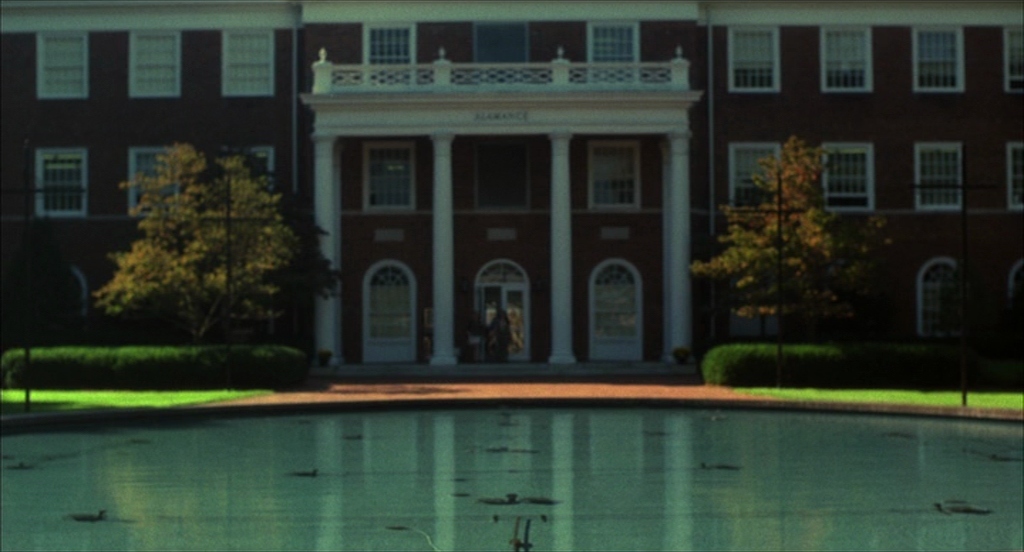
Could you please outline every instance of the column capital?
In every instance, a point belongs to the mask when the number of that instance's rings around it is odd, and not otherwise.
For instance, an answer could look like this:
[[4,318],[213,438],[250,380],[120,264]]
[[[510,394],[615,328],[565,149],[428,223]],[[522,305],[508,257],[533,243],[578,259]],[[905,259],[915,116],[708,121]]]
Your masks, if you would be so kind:
[[455,135],[453,132],[444,130],[434,132],[430,136],[431,140],[436,143],[439,142],[450,142],[454,139]]
[[571,139],[573,135],[572,132],[565,130],[557,130],[549,133],[549,138],[553,141],[567,141]]
[[670,132],[666,135],[669,141],[673,142],[681,140],[686,141],[690,140],[692,137],[692,133],[688,128],[676,130]]

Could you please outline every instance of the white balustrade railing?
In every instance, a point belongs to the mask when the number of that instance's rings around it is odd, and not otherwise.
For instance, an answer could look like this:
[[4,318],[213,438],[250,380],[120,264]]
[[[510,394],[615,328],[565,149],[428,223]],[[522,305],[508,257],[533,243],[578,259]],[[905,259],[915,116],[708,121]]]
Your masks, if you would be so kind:
[[681,57],[681,48],[676,48],[676,58],[665,62],[613,63],[573,63],[560,56],[548,63],[454,63],[444,58],[444,50],[440,51],[439,59],[432,63],[399,65],[337,65],[327,61],[325,51],[321,50],[319,60],[313,64],[314,80],[312,90],[313,94],[339,94],[359,92],[458,91],[487,90],[530,90],[565,89],[578,91],[597,90],[689,90],[689,61]]

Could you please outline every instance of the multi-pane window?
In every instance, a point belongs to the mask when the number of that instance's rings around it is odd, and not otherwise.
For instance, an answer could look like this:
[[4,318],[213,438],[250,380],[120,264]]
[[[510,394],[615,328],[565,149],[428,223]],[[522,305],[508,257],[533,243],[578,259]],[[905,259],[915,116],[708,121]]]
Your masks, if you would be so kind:
[[409,209],[413,207],[414,170],[414,152],[413,145],[408,143],[381,143],[366,145],[364,151],[365,156],[366,208]]
[[590,147],[591,204],[594,207],[639,207],[639,148],[637,142],[591,142]]
[[729,90],[748,92],[776,92],[780,89],[779,62],[779,40],[777,28],[729,28]]
[[961,144],[957,143],[915,143],[916,205],[918,209],[951,209],[960,207],[962,184]]
[[929,337],[940,337],[958,334],[959,323],[958,312],[959,296],[955,263],[949,259],[936,259],[928,263],[919,274],[918,289],[918,335]]
[[412,292],[409,276],[398,266],[388,265],[379,269],[370,277],[368,288],[368,323],[369,339],[393,339],[410,338],[412,330],[412,310],[411,306]]
[[129,91],[131,97],[174,97],[180,95],[180,32],[136,32],[131,34],[130,45],[130,54]]
[[[166,153],[166,149],[157,147],[136,147],[129,149],[129,172],[128,177],[129,181],[134,180],[140,176],[145,177],[155,177],[157,173],[158,156]],[[138,205],[142,192],[138,185],[127,188],[129,213]]]
[[961,29],[915,29],[913,35],[913,47],[914,63],[913,70],[915,91],[959,92],[964,90],[963,47],[963,37]]
[[635,62],[638,56],[637,24],[628,23],[622,24],[604,23],[598,24],[590,24],[589,30],[590,38],[590,62]]
[[412,63],[413,57],[413,29],[407,25],[399,27],[368,27],[366,38],[366,62],[375,65],[383,65],[406,64]]
[[618,338],[635,336],[638,331],[638,294],[636,278],[626,266],[616,263],[606,265],[594,277],[593,297],[594,334],[595,338]]
[[60,34],[39,34],[37,40],[37,94],[39,98],[84,98],[88,96],[88,35],[84,33],[62,33]]
[[780,146],[774,143],[743,143],[729,145],[730,168],[730,203],[734,206],[757,206],[763,201],[763,192],[754,184],[753,174],[760,174],[762,170],[759,164],[760,159],[778,154]]
[[272,96],[274,92],[274,40],[272,31],[223,31],[223,71],[222,82],[223,94],[227,96]]
[[86,212],[87,168],[87,157],[85,149],[44,149],[36,151],[36,180],[39,191],[36,195],[36,211],[38,215],[55,216],[84,216]]
[[1004,30],[1004,52],[1005,66],[1004,71],[1005,87],[1006,91],[1024,92],[1024,28],[1020,27],[1008,28]]
[[821,28],[821,74],[822,90],[828,92],[857,92],[870,91],[872,87],[871,33],[869,28]]
[[1008,197],[1008,207],[1012,209],[1020,209],[1024,208],[1024,143],[1021,142],[1007,143],[1007,175]]
[[873,149],[871,144],[823,144],[826,151],[826,167],[822,177],[825,206],[831,209],[858,210],[868,210],[873,208],[873,187],[874,180]]

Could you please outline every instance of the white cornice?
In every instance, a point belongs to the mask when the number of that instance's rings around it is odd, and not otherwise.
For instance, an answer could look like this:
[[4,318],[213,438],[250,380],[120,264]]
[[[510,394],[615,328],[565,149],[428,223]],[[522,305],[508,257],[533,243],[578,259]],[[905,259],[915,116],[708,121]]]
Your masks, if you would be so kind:
[[58,0],[4,0],[0,7],[0,30],[5,33],[22,32],[151,30],[166,29],[181,30],[251,28],[289,28],[300,25],[298,4],[285,0],[187,0],[145,2],[136,0],[78,0],[74,1]]
[[699,13],[699,2],[691,0],[639,0],[624,2],[601,0],[469,0],[447,1],[399,0],[382,1],[378,0],[302,0],[304,23],[376,22],[415,21],[419,22],[472,21],[572,21],[629,20],[696,20]]
[[974,1],[855,1],[821,0],[813,2],[801,1],[774,1],[718,0],[702,2],[701,23],[705,24],[709,21],[714,25],[791,25],[796,26],[843,25],[902,26],[940,24],[953,25],[1019,25],[1024,18],[1024,4],[1018,0]]
[[681,92],[649,92],[561,94],[410,94],[401,96],[382,94],[304,94],[301,99],[316,114],[314,135],[358,136],[394,136],[427,135],[442,127],[457,135],[544,134],[564,130],[572,133],[611,134],[667,133],[688,128],[688,110],[704,95],[701,91]]

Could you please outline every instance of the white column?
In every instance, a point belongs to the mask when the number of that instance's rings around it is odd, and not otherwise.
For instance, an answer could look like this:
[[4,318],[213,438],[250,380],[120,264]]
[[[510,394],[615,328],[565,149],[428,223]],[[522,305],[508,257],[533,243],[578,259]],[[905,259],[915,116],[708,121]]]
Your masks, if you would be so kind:
[[689,131],[669,134],[669,183],[664,203],[668,213],[668,254],[665,260],[669,282],[667,300],[665,306],[669,313],[669,324],[665,332],[665,362],[674,362],[671,353],[673,348],[683,346],[692,348],[692,299],[690,265],[691,259],[689,161]]
[[551,158],[551,278],[550,286],[551,300],[551,337],[552,345],[549,364],[575,364],[572,343],[573,334],[572,313],[572,245],[570,180],[569,159],[569,143],[572,135],[568,133],[554,133],[550,135],[552,149]]
[[[341,236],[340,217],[341,203],[340,184],[335,176],[341,174],[338,165],[340,161],[335,149],[336,135],[316,135],[314,139],[314,195],[315,223],[326,233],[320,237],[320,252],[329,263],[330,270],[341,270]],[[343,362],[341,332],[341,306],[340,289],[339,294],[326,297],[317,296],[315,301],[315,345],[317,350],[327,350],[332,352],[330,364],[336,366]]]
[[433,214],[433,353],[430,361],[430,365],[454,365],[457,361],[454,351],[453,331],[454,327],[454,286],[452,178],[451,144],[454,137],[450,134],[439,133],[432,136],[434,153]]

